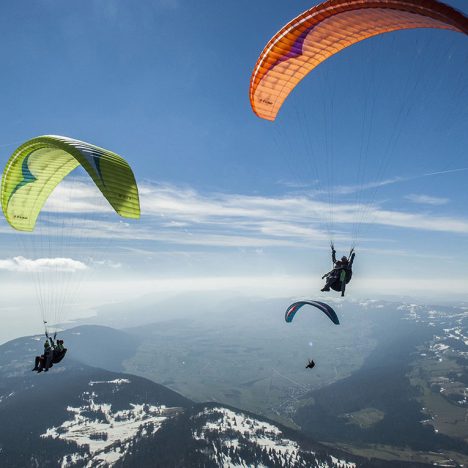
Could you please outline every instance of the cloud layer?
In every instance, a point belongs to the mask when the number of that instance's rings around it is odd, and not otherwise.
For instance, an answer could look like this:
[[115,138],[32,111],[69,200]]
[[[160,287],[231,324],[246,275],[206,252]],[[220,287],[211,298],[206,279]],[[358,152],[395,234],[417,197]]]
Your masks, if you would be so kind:
[[[139,184],[141,198],[142,218],[136,222],[124,220],[116,216],[96,188],[84,183],[75,184],[72,191],[65,182],[48,203],[48,210],[54,210],[61,214],[55,217],[49,216],[42,228],[44,234],[53,234],[56,224],[73,226],[68,234],[78,237],[145,241],[153,241],[168,244],[217,247],[297,247],[310,246],[313,241],[335,240],[352,241],[352,233],[360,226],[373,225],[416,230],[462,234],[468,234],[468,218],[434,215],[418,211],[417,207],[411,211],[409,205],[399,210],[385,209],[383,204],[356,204],[336,201],[332,206],[315,195],[291,193],[275,196],[265,196],[221,193],[217,192],[202,193],[192,188],[167,184],[144,182]],[[435,206],[445,204],[448,200],[427,195],[411,195],[406,198],[415,203]],[[78,215],[88,218],[86,222],[77,222]],[[8,232],[6,227],[1,231]]]

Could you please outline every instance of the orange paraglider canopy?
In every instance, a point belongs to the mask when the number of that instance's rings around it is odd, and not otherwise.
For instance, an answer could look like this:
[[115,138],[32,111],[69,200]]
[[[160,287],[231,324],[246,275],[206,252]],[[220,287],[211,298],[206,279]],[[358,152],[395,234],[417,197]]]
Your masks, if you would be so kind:
[[261,118],[273,121],[285,100],[297,84],[312,70],[325,60],[343,49],[367,38],[388,32],[406,29],[423,28],[445,29],[468,34],[468,18],[462,13],[449,6],[434,0],[327,0],[301,14],[280,30],[269,42],[258,59],[251,78],[250,89],[250,99],[253,111]]

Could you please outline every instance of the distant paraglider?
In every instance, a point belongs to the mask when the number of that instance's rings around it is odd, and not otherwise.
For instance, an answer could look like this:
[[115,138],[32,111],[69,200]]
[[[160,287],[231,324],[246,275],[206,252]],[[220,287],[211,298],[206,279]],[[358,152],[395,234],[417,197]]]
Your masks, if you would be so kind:
[[[309,305],[318,309],[324,313],[334,324],[339,325],[340,322],[336,313],[328,304],[322,302],[316,301],[299,301],[290,305],[287,309],[285,315],[285,320],[288,324],[292,322],[297,312],[305,305]],[[311,359],[309,359],[307,365],[304,367],[307,369],[311,369],[315,367],[315,362]]]
[[310,359],[305,367],[307,369],[311,369],[315,367],[315,362],[311,359]]
[[287,309],[285,315],[285,320],[287,323],[291,323],[299,309],[301,309],[305,305],[309,305],[314,307],[322,311],[334,324],[339,325],[339,320],[337,315],[333,308],[332,308],[327,304],[322,302],[316,301],[299,301],[290,305]]

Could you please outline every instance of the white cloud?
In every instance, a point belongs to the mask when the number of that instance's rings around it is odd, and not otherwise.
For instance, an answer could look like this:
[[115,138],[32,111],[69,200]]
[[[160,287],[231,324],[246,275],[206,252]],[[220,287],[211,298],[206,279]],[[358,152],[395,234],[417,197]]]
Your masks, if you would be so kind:
[[317,180],[313,180],[312,182],[308,183],[304,183],[295,181],[287,180],[280,180],[276,182],[278,183],[277,184],[288,188],[295,189],[309,189],[316,185],[317,184]]
[[426,173],[420,175],[403,177],[404,176],[396,176],[391,178],[359,184],[353,185],[331,187],[331,191],[335,194],[342,195],[350,194],[370,189],[374,189],[385,186],[412,181],[429,177],[467,171],[468,167],[458,168],[434,172]]
[[[330,237],[323,224],[330,218],[330,204],[302,195],[288,195],[281,197],[267,197],[233,194],[216,194],[203,195],[191,189],[165,185],[156,185],[144,184],[141,191],[143,213],[149,216],[154,216],[185,223],[192,228],[201,225],[226,229],[227,226],[232,235],[246,234],[260,236],[263,240],[281,238],[290,242],[309,242],[312,238],[317,240]],[[335,226],[352,225],[365,214],[364,223],[432,231],[468,234],[468,219],[462,218],[438,216],[400,211],[386,210],[375,204],[366,206],[346,203],[335,203],[333,207],[333,221]]]
[[72,213],[111,213],[113,209],[93,182],[84,178],[78,178],[72,181],[66,180],[57,186],[50,196],[45,205],[42,211],[49,212]]
[[[331,237],[326,225],[333,219],[333,235],[336,241],[352,242],[350,233],[362,219],[363,223],[409,229],[462,234],[468,234],[468,219],[383,209],[380,204],[366,205],[335,202],[333,206],[310,195],[293,193],[271,197],[252,195],[217,193],[201,193],[189,187],[144,182],[139,184],[141,200],[142,216],[139,221],[128,221],[118,217],[106,204],[92,215],[83,215],[88,220],[76,222],[83,212],[96,210],[96,200],[104,198],[97,190],[84,183],[75,184],[73,197],[65,184],[59,193],[66,201],[65,206],[51,201],[49,206],[65,210],[56,217],[48,216],[47,223],[43,222],[42,233],[46,235],[56,235],[55,224],[68,226],[66,236],[71,237],[103,239],[117,239],[123,242],[131,240],[150,241],[172,245],[243,248],[286,247],[310,247],[313,241],[321,242]],[[424,201],[435,203],[435,196]],[[0,232],[10,232],[6,226]],[[393,178],[381,183],[392,183]]]
[[[290,195],[274,197],[269,197],[235,194],[212,193],[204,195],[190,188],[185,188],[164,184],[140,184],[142,211],[145,215],[160,216],[192,224],[201,223],[217,223],[224,220],[225,223],[229,223],[231,229],[236,227],[235,222],[243,223],[248,222],[257,223],[266,221],[281,222],[292,221],[302,223],[311,221],[319,221],[329,213],[330,207],[328,203],[322,202],[305,195]],[[342,211],[358,209],[356,205],[343,205],[338,208]]]
[[408,178],[398,177],[383,180],[365,183],[358,185],[337,186],[332,189],[333,193],[337,194],[342,195],[350,194],[370,189],[377,188],[409,180]]
[[21,256],[0,260],[0,270],[5,270],[15,272],[34,272],[52,271],[73,272],[87,269],[88,267],[82,262],[68,258],[50,258],[28,259]]
[[113,269],[120,269],[122,266],[123,265],[119,262],[115,262],[111,260],[92,260],[93,265],[95,265],[101,267],[107,267]]
[[371,220],[372,224],[379,224],[404,228],[430,231],[456,233],[457,234],[468,234],[468,219],[439,216],[432,216],[424,214],[383,210],[379,210],[375,209],[370,212]]
[[425,204],[434,206],[438,206],[446,204],[450,201],[448,198],[443,198],[420,194],[410,194],[404,197],[406,198],[406,199],[414,203],[421,204]]

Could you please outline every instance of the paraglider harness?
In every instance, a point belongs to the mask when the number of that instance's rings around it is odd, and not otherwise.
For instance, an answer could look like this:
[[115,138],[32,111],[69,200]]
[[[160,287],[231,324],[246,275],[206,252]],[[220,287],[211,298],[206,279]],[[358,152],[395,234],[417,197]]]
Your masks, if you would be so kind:
[[52,339],[49,335],[47,328],[47,321],[43,321],[46,328],[45,331],[46,340],[50,343],[50,351],[44,354],[43,370],[47,371],[49,368],[53,367],[53,364],[56,364],[62,361],[65,356],[67,352],[67,348],[63,347],[63,340],[57,340],[57,333],[55,332]]
[[309,359],[308,363],[305,367],[306,369],[308,369],[306,368],[311,369],[315,367],[315,362],[311,359]]
[[354,251],[354,247],[352,247],[347,258],[348,258],[348,263],[342,266],[341,261],[337,261],[335,256],[336,252],[334,248],[334,244],[332,243],[330,244],[332,251],[332,259],[334,264],[334,268],[329,272],[322,277],[322,279],[328,278],[333,279],[334,277],[334,281],[328,281],[329,287],[335,291],[340,292],[342,297],[344,296],[346,286],[350,281],[352,277],[352,265],[354,258],[355,253]]

